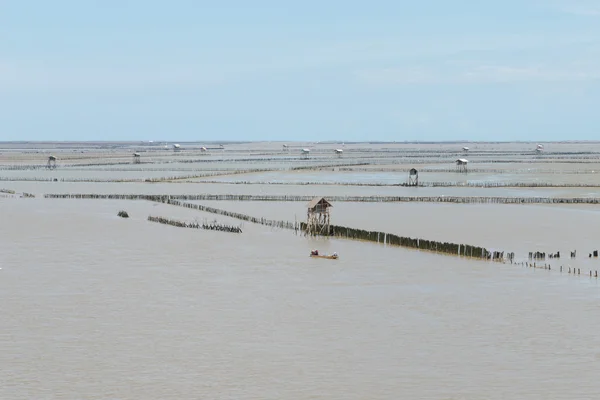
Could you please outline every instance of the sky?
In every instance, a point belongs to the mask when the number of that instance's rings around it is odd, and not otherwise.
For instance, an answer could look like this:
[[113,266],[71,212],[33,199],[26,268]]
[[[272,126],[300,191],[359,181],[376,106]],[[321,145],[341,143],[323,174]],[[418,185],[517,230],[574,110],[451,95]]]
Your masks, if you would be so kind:
[[162,0],[0,0],[0,141],[23,140],[142,140],[217,141],[221,140],[342,141],[506,141],[519,141],[600,140],[600,0],[411,0],[306,0],[299,2],[276,0]]

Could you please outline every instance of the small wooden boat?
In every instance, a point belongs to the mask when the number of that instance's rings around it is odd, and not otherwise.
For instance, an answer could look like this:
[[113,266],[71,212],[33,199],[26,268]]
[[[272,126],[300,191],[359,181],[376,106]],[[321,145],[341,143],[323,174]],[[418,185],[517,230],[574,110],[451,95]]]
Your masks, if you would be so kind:
[[310,255],[310,257],[317,258],[334,259],[338,259],[338,257],[339,257],[337,253],[333,253],[332,255],[321,255],[317,253],[319,252],[312,251]]
[[310,257],[317,258],[334,259],[338,259],[338,255],[310,255]]

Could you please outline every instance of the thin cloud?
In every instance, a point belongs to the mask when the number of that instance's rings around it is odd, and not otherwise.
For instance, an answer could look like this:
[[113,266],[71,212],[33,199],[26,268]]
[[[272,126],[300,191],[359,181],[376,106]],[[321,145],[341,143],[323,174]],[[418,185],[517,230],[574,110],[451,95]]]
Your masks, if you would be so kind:
[[550,3],[549,6],[554,9],[563,13],[581,16],[592,17],[596,17],[600,16],[600,4],[595,0],[557,0]]
[[159,88],[198,87],[221,85],[229,78],[224,74],[217,71],[208,71],[188,66],[177,66],[124,68],[80,67],[82,68],[35,65],[26,65],[19,63],[0,62],[0,90],[30,90],[117,90],[121,89],[134,90]]
[[465,84],[496,83],[527,82],[550,82],[600,80],[600,69],[590,68],[551,68],[539,66],[482,65],[464,69],[460,69],[450,66],[435,69],[431,68],[391,68],[363,70],[358,72],[354,75],[361,83],[378,86],[385,85]]
[[600,16],[600,7],[595,8],[575,7],[563,7],[562,10],[563,11],[569,14],[591,17],[596,17]]

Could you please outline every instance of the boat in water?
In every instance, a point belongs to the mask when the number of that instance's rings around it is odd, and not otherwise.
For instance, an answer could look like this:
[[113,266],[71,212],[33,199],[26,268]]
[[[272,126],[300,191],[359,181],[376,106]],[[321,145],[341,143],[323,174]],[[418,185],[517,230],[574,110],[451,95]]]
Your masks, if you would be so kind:
[[319,254],[318,250],[312,250],[310,256],[310,257],[317,258],[334,259],[338,259],[339,257],[337,253],[338,252],[335,252],[331,255],[323,255]]

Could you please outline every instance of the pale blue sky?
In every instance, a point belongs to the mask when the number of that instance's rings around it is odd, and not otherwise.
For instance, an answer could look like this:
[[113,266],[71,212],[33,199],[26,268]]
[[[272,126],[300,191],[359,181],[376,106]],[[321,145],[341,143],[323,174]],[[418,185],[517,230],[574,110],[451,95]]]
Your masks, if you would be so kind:
[[162,0],[0,0],[0,140],[350,140],[549,140],[600,139],[600,0],[451,0],[290,1],[278,0]]

